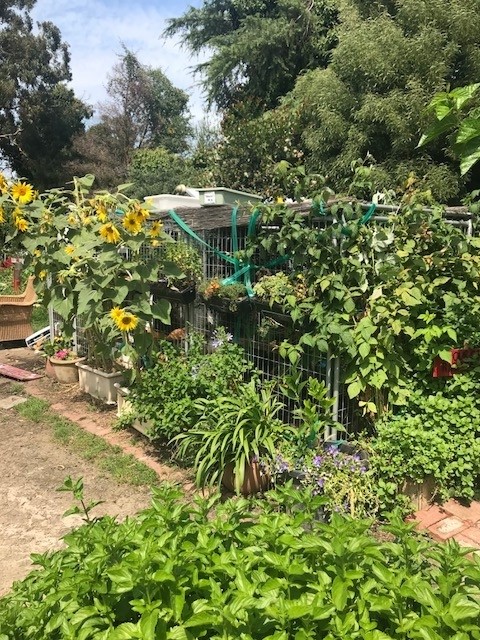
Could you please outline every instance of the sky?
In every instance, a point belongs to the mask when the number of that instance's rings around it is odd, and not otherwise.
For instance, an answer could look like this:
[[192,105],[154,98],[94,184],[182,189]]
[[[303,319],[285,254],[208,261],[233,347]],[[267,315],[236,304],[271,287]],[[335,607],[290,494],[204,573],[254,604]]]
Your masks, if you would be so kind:
[[71,58],[70,66],[73,78],[70,86],[74,89],[76,96],[93,107],[109,99],[106,92],[107,79],[122,50],[122,43],[136,55],[141,64],[161,69],[173,84],[187,92],[190,97],[190,111],[195,121],[200,122],[207,114],[198,77],[194,77],[191,67],[201,61],[184,50],[177,39],[163,39],[162,34],[168,18],[181,16],[191,6],[200,6],[203,0],[38,0],[31,14],[34,21],[50,21],[60,29],[63,41],[69,43]]

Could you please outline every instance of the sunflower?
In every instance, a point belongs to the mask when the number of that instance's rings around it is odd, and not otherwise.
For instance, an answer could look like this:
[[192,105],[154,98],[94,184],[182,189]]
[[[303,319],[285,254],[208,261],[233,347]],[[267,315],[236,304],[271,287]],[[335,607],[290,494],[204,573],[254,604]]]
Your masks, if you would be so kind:
[[8,190],[8,185],[6,180],[4,176],[0,172],[0,194],[6,193]]
[[27,204],[33,200],[34,192],[33,188],[30,184],[22,182],[18,182],[13,185],[11,189],[12,198],[22,204]]
[[39,279],[41,280],[45,280],[47,276],[47,271],[45,270],[41,270],[39,273]]
[[75,247],[72,245],[67,245],[64,249],[65,253],[68,255],[72,255],[75,251]]
[[138,323],[138,318],[134,315],[128,312],[122,312],[122,315],[115,320],[115,323],[121,332],[128,332],[134,330]]
[[117,244],[120,240],[120,234],[118,230],[112,222],[109,222],[103,225],[102,225],[99,231],[100,234],[107,242]]
[[70,213],[67,219],[70,226],[75,226],[73,225],[77,224],[77,217],[72,213]]
[[116,306],[111,310],[109,314],[112,319],[117,323],[119,319],[123,316],[124,312],[123,311],[120,307]]
[[108,214],[107,207],[105,203],[101,201],[91,201],[91,203],[95,211],[98,220],[103,223],[107,221],[108,219]]
[[25,219],[19,216],[18,216],[14,219],[14,223],[18,230],[22,232],[26,231],[29,227],[29,222]]
[[149,233],[150,237],[154,238],[159,236],[162,230],[163,225],[161,221],[154,221],[151,226]]
[[138,221],[141,223],[145,222],[149,217],[150,216],[150,212],[139,204],[135,203],[132,208],[132,210],[128,213],[134,214]]
[[0,224],[4,223],[6,219],[5,216],[4,211],[2,207],[0,207]]
[[141,222],[133,211],[124,216],[123,223],[124,228],[130,233],[134,235],[138,234],[141,230]]

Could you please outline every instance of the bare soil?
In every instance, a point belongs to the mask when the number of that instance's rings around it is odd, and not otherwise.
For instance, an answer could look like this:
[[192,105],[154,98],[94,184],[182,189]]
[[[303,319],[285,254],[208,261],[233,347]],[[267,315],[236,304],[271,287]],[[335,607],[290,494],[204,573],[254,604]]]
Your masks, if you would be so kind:
[[[150,499],[150,492],[148,488],[118,484],[113,478],[108,477],[91,462],[84,460],[54,440],[49,425],[37,424],[23,418],[13,409],[0,409],[0,596],[8,591],[13,581],[21,579],[32,570],[30,554],[61,548],[61,539],[69,530],[82,522],[79,516],[69,516],[64,518],[62,514],[72,505],[71,494],[55,491],[69,474],[75,478],[83,476],[87,500],[104,500],[94,511],[97,515],[107,514],[124,518],[148,506]],[[42,395],[53,404],[68,399],[75,403],[76,409],[92,416],[92,411],[99,425],[111,426],[116,414],[112,409],[100,411],[73,386],[57,384],[46,378],[37,381],[24,383],[28,393],[28,385],[35,385],[43,391]],[[32,371],[44,372],[44,360],[36,354],[24,348],[7,349],[0,344],[0,363],[8,364]],[[12,383],[0,376],[0,397],[12,396]]]

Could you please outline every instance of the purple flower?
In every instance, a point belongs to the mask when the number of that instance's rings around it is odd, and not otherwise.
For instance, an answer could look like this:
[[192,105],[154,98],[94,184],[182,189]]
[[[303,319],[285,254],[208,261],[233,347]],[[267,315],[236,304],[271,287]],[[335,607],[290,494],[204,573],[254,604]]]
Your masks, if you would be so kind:
[[323,488],[325,481],[326,480],[322,477],[321,477],[317,479],[317,484],[319,488]]
[[318,455],[314,457],[312,462],[313,466],[317,467],[317,468],[321,466],[323,462],[323,457]]

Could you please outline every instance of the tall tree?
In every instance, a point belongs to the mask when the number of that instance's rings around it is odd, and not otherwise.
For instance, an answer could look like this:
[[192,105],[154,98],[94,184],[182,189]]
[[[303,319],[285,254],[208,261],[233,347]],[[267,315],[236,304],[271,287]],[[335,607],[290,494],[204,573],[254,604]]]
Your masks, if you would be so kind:
[[[99,106],[100,121],[92,132],[88,132],[77,141],[76,146],[79,156],[73,167],[89,166],[97,178],[97,186],[108,187],[110,179],[123,180],[127,178],[129,167],[135,152],[140,149],[152,149],[160,147],[172,153],[183,153],[187,148],[187,142],[191,132],[189,121],[187,94],[174,86],[162,71],[142,64],[132,52],[125,47],[119,61],[114,67],[109,77],[107,88],[109,100]],[[105,155],[110,158],[108,171],[102,166]]]
[[190,7],[184,15],[170,20],[165,34],[170,36],[180,34],[183,42],[194,54],[206,50],[210,55],[210,59],[195,68],[203,75],[209,100],[223,109],[248,98],[262,110],[276,106],[279,97],[284,95],[292,88],[299,74],[305,70],[323,67],[328,63],[331,50],[336,41],[333,28],[338,20],[335,0],[205,0],[200,8]]
[[337,30],[339,40],[328,69],[317,69],[299,77],[295,87],[283,104],[301,113],[297,128],[302,131],[303,147],[311,168],[331,177],[337,189],[344,187],[350,179],[352,162],[369,154],[375,158],[376,167],[372,175],[374,187],[398,188],[413,170],[438,199],[447,202],[460,195],[463,186],[456,164],[440,142],[420,150],[416,148],[421,132],[425,130],[428,120],[427,105],[435,92],[475,82],[480,78],[480,0],[339,0],[341,25]]
[[69,157],[73,137],[84,129],[84,119],[91,115],[90,109],[76,97],[65,85],[70,78],[68,46],[61,40],[61,35],[57,27],[48,22],[39,23],[35,31],[30,13],[37,0],[3,0],[0,4],[0,153],[4,162],[21,176],[30,179],[39,189],[56,186],[66,181],[65,160]]

